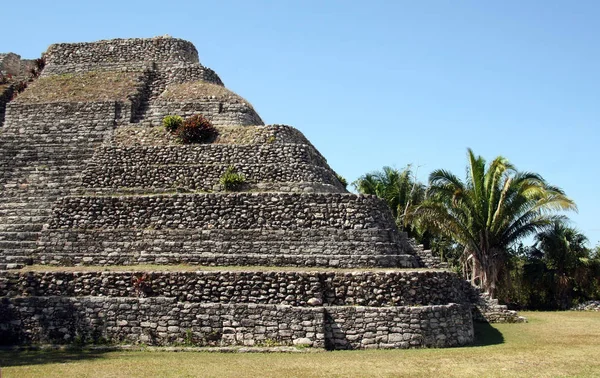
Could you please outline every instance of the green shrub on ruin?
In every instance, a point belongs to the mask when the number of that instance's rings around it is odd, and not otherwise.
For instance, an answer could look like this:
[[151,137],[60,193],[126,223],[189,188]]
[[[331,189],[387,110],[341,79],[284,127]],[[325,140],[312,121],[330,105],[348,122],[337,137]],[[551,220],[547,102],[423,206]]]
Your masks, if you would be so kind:
[[196,143],[207,143],[213,141],[216,137],[218,133],[210,121],[202,115],[198,114],[185,119],[182,125],[177,128],[174,133],[178,142],[185,144]]
[[223,189],[227,191],[237,191],[241,190],[246,180],[245,176],[241,173],[237,173],[235,167],[229,166],[220,178],[219,182]]
[[168,115],[163,118],[163,119],[162,123],[164,128],[169,132],[174,132],[180,127],[183,125],[184,121],[182,117],[177,115]]

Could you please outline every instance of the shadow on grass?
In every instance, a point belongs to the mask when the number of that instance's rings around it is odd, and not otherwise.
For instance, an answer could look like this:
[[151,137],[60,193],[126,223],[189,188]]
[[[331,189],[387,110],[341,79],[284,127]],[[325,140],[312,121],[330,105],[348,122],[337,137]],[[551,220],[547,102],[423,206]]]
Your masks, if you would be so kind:
[[504,337],[501,332],[488,323],[478,322],[474,322],[475,339],[473,346],[482,346],[495,345],[504,343]]
[[108,351],[94,351],[75,349],[70,350],[38,350],[26,351],[4,350],[0,350],[0,367],[9,367],[31,365],[37,365],[73,362],[84,360],[91,360],[101,358]]

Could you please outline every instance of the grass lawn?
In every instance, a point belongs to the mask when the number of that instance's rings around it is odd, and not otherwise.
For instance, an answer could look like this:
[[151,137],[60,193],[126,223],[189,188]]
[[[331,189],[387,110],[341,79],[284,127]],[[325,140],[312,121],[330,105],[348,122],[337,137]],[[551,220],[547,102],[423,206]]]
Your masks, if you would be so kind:
[[251,353],[153,352],[144,351],[128,352],[84,352],[62,351],[40,352],[0,352],[0,363],[2,367],[2,377],[237,377],[329,377],[333,376],[388,377],[408,376],[413,377],[430,376],[443,378],[450,377],[470,377],[505,376],[513,377],[600,376],[600,312],[523,312],[530,322],[525,324],[477,325],[478,340],[476,346],[448,349],[344,351],[315,353],[273,354]]

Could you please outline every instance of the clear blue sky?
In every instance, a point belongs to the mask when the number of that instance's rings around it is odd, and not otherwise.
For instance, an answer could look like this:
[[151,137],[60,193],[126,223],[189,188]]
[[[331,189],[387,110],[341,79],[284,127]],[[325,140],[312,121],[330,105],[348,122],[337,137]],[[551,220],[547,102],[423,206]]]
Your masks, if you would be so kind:
[[351,181],[363,174],[389,164],[400,168],[409,163],[420,166],[419,177],[424,181],[431,170],[444,167],[464,177],[467,146],[490,160],[502,154],[520,169],[538,172],[553,184],[561,187],[579,204],[579,214],[570,214],[576,226],[589,237],[592,246],[600,240],[600,167],[599,123],[600,119],[600,2],[596,1],[316,1],[102,1],[51,1],[5,2],[1,7],[3,31],[0,35],[0,51],[18,53],[27,58],[38,57],[51,43],[90,41],[112,38],[147,37],[167,34],[192,41],[199,51],[201,63],[217,71],[227,86],[250,101],[267,123],[282,123],[297,127],[315,144],[335,170]]

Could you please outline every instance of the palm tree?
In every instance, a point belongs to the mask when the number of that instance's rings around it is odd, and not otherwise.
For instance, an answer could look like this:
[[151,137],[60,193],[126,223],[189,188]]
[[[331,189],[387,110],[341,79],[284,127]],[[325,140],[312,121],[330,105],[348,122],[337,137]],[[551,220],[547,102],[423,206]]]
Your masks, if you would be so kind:
[[457,242],[464,248],[461,260],[465,277],[470,278],[472,283],[480,285],[493,298],[499,273],[507,257],[507,251],[510,246],[525,237],[545,230],[556,221],[564,217],[551,214],[558,210],[576,210],[576,204],[565,195],[561,189],[550,185],[538,174],[518,171],[504,157],[496,157],[488,167],[481,155],[476,157],[470,148],[468,154],[469,163],[465,182],[447,170],[435,170],[430,174],[426,200],[417,209],[415,213],[416,219],[428,229]]
[[416,180],[412,175],[411,165],[407,165],[402,171],[386,166],[381,171],[377,171],[363,175],[352,184],[359,193],[375,195],[384,200],[390,208],[398,226],[404,230],[410,230],[407,216],[412,206],[419,204],[424,199],[425,189],[424,185]]
[[563,222],[555,222],[550,228],[536,235],[536,249],[541,252],[542,258],[551,276],[554,288],[556,304],[562,309],[566,309],[570,307],[573,296],[573,290],[578,286],[583,293],[588,290],[581,290],[593,285],[594,277],[594,261],[590,257],[590,252],[586,247],[587,238],[577,230],[568,226]]

